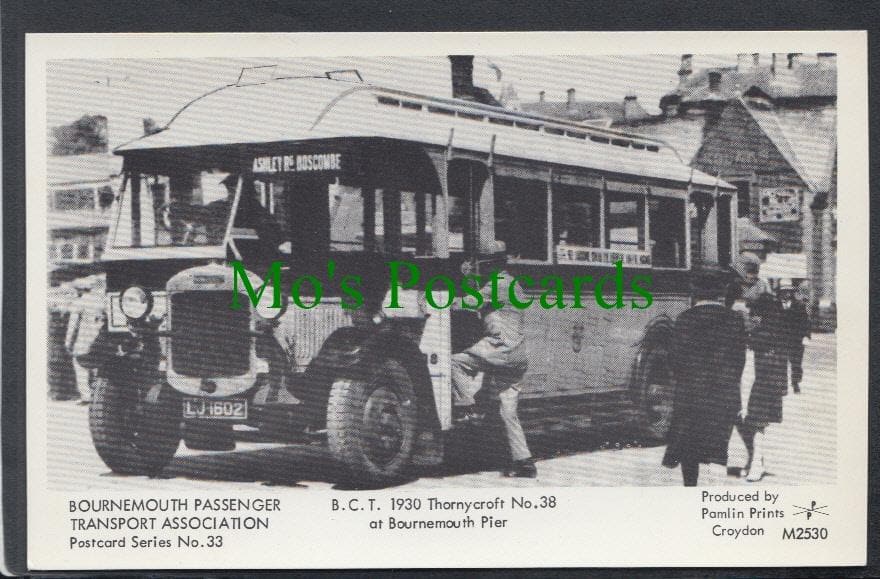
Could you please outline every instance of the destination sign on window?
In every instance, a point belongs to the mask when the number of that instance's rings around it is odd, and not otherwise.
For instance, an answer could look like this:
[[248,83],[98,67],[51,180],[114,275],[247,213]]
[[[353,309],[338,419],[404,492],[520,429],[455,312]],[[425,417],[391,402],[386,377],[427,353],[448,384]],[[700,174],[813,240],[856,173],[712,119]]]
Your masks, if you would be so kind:
[[318,154],[282,155],[257,157],[253,159],[252,172],[256,174],[268,174],[281,173],[337,171],[341,170],[341,153],[321,153]]
[[556,248],[557,261],[561,264],[596,265],[612,265],[621,260],[624,267],[651,267],[651,255],[648,251],[632,249],[609,249],[558,244]]

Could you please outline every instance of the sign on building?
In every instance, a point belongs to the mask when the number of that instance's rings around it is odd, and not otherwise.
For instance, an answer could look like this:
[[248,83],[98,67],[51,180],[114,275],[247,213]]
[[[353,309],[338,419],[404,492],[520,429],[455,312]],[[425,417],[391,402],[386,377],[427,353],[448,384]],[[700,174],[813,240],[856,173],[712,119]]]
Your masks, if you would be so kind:
[[785,222],[798,221],[801,215],[801,192],[799,188],[788,186],[763,188],[760,192],[760,212],[759,219],[761,223]]

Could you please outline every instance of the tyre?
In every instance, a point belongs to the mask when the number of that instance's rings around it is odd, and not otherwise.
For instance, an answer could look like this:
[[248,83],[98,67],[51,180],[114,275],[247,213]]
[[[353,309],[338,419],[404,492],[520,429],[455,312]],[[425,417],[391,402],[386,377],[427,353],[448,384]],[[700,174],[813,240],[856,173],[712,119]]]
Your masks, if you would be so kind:
[[644,437],[653,442],[665,442],[671,423],[673,407],[673,396],[674,392],[671,373],[668,366],[665,352],[656,350],[650,350],[642,354],[639,366],[639,379],[638,390],[641,394],[640,407],[642,419],[641,430]]
[[186,422],[183,429],[183,436],[186,447],[192,450],[221,451],[235,450],[236,444],[232,425],[215,421],[194,419]]
[[163,386],[155,403],[146,400],[137,387],[100,376],[96,381],[89,417],[90,430],[96,451],[106,465],[114,472],[119,474],[155,476],[172,460],[181,439],[179,397],[168,385]]
[[386,361],[373,369],[369,377],[363,380],[339,379],[332,384],[327,410],[327,432],[330,451],[345,467],[353,479],[358,482],[381,483],[392,482],[401,478],[410,464],[417,431],[417,404],[412,384],[406,370],[396,361]]

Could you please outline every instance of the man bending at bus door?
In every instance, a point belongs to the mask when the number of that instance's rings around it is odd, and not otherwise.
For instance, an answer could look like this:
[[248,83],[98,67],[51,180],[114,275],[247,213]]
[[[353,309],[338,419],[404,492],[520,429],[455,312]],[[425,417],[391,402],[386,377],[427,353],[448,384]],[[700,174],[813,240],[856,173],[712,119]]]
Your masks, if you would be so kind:
[[[472,346],[452,356],[451,372],[456,413],[460,422],[479,421],[483,416],[475,411],[475,396],[482,387],[481,372],[487,377],[486,384],[500,400],[500,413],[511,454],[511,464],[503,472],[504,476],[536,478],[537,470],[518,417],[517,409],[522,380],[528,365],[524,342],[524,320],[523,311],[509,306],[496,309],[492,307],[491,286],[496,283],[496,296],[507,298],[513,277],[506,270],[506,257],[502,257],[493,264],[498,268],[497,281],[488,283],[481,290],[484,306],[481,314],[485,336]],[[492,270],[493,266],[489,264],[487,269]]]

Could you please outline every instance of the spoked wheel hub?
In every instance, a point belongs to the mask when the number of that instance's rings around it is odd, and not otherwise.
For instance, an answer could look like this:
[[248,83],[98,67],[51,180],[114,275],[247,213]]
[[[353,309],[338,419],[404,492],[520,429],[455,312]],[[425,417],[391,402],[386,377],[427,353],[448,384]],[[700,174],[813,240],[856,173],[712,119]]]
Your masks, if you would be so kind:
[[365,404],[364,421],[366,445],[365,451],[373,462],[380,465],[386,464],[393,460],[401,450],[404,434],[400,411],[402,402],[393,391],[385,387],[380,387],[373,391]]

